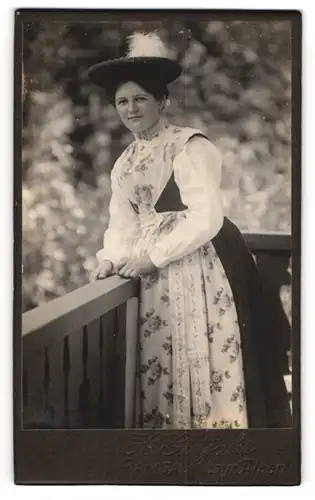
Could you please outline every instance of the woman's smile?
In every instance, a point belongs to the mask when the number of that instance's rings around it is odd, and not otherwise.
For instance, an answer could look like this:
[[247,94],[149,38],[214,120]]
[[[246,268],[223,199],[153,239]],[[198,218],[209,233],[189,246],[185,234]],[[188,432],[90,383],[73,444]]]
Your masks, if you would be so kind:
[[144,89],[134,82],[126,82],[120,86],[116,93],[115,100],[115,106],[123,123],[133,132],[138,133],[146,130],[159,121],[161,115],[160,108],[160,103],[155,99],[153,95],[144,90]]

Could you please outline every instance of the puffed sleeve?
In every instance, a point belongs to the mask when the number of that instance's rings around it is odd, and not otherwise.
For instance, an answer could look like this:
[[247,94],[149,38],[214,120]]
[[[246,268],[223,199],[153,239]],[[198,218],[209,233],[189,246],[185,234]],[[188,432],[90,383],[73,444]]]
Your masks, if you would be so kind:
[[185,211],[186,218],[181,219],[172,232],[166,235],[162,234],[149,256],[154,264],[159,268],[163,268],[171,262],[179,259],[195,251],[217,235],[223,223],[223,205],[220,187],[222,162],[220,152],[212,143],[202,136],[195,136],[188,141],[181,152],[175,157],[173,165],[175,180],[179,188],[183,203],[188,207]]
[[129,257],[133,247],[133,244],[139,232],[139,221],[138,216],[132,207],[128,199],[123,192],[120,186],[114,168],[111,175],[111,183],[112,193],[109,208],[109,224],[104,234],[103,243],[103,248],[97,252],[96,257],[99,263],[104,260],[111,260],[115,266],[122,258]]

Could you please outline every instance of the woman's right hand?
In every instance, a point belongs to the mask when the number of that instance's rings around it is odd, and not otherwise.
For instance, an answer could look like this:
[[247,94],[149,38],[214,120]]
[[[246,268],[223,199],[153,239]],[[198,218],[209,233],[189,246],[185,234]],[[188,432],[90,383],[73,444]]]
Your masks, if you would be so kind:
[[113,274],[113,264],[110,260],[105,260],[101,262],[91,274],[90,277],[90,282],[94,282],[97,280],[105,279]]

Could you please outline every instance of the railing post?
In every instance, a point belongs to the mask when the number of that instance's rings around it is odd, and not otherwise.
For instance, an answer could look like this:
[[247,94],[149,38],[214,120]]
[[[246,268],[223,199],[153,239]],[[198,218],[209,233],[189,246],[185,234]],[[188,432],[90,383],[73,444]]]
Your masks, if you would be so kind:
[[137,356],[138,334],[138,324],[139,298],[134,298],[127,301],[126,324],[126,355],[125,378],[125,428],[131,428],[135,426],[135,409],[136,387],[136,364]]

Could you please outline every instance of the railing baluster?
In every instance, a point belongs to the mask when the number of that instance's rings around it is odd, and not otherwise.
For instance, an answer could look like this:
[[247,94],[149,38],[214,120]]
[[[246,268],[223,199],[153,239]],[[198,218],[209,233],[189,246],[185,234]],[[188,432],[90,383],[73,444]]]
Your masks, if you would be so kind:
[[115,424],[115,402],[117,389],[116,388],[117,381],[116,380],[116,372],[115,345],[116,313],[116,308],[103,316],[103,329],[104,333],[103,340],[103,400],[104,408],[103,412],[104,418],[103,427],[108,428],[113,428]]
[[80,399],[80,389],[83,376],[82,357],[82,329],[70,333],[68,336],[69,352],[69,361],[70,367],[69,374],[68,395],[69,417],[70,424],[69,425],[71,429],[78,429],[82,427],[82,413]]
[[88,339],[87,328],[86,324],[83,328],[82,343],[82,361],[83,375],[79,393],[80,409],[82,413],[82,424],[84,428],[88,426],[89,416],[90,391],[87,369],[88,353]]
[[45,394],[45,407],[49,406],[48,405],[49,400],[48,398],[49,392],[50,378],[49,361],[48,350],[46,347],[45,351],[44,366],[44,376],[43,383]]
[[64,340],[63,361],[64,388],[64,416],[65,428],[70,428],[69,404],[69,379],[71,366],[70,361],[69,340],[69,336],[66,336]]
[[103,317],[102,315],[99,319],[99,334],[98,338],[99,358],[100,361],[99,366],[99,393],[98,398],[99,418],[100,426],[102,426],[104,417],[103,398],[103,392],[104,388],[103,379],[103,347],[104,343],[103,338]]
[[116,308],[115,335],[115,369],[117,384],[117,389],[115,395],[115,405],[116,409],[115,422],[114,421],[115,427],[123,428],[125,424],[125,378],[126,346],[126,308],[127,304],[126,303]]
[[88,349],[88,342],[87,327],[86,324],[83,328],[82,348],[82,353],[83,369],[83,373],[84,381],[88,380],[87,379],[87,369]]
[[44,416],[45,408],[45,391],[43,385],[43,381],[45,374],[45,361],[44,350],[40,349],[23,352],[23,396],[24,400],[23,417],[23,428],[30,429],[42,428],[46,420]]
[[138,325],[139,305],[139,301],[136,297],[128,301],[126,305],[126,340],[125,344],[126,348],[125,377],[125,421],[124,423],[126,428],[130,428],[134,427],[136,419],[136,404],[138,392],[136,372],[138,368],[137,359],[138,361],[138,354],[137,352],[139,339],[138,336]]
[[50,389],[51,381],[50,370],[50,366],[49,353],[48,348],[45,348],[44,365],[44,376],[43,380],[44,394],[44,411],[43,420],[42,424],[45,429],[46,425],[49,428],[53,427],[54,417],[54,410],[49,403]]

